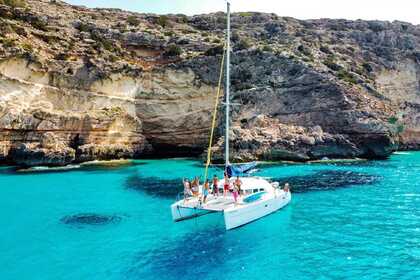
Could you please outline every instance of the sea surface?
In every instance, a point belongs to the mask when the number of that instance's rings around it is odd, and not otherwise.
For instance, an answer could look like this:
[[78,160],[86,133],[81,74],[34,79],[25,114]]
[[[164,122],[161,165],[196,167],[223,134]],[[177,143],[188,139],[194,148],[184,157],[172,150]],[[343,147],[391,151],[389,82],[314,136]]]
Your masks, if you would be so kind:
[[[0,280],[53,279],[83,280],[88,279],[177,279],[242,279],[420,279],[420,152],[394,154],[388,161],[373,161],[297,164],[266,164],[255,174],[291,184],[293,192],[292,203],[284,209],[257,221],[231,231],[225,231],[221,214],[214,214],[178,223],[172,223],[169,207],[181,188],[181,178],[204,174],[202,164],[192,159],[142,160],[123,165],[89,166],[64,172],[18,172],[12,167],[0,167]],[[212,169],[210,174],[222,175],[222,169]]]

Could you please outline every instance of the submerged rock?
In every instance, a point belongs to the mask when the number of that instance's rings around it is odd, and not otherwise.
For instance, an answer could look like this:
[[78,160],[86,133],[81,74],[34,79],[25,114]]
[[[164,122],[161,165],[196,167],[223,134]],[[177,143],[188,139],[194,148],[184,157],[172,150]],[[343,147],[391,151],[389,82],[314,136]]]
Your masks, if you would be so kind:
[[316,191],[329,190],[338,188],[354,186],[359,185],[371,185],[376,183],[380,180],[379,176],[369,174],[350,171],[324,170],[326,171],[320,171],[310,175],[300,176],[294,176],[290,177],[273,179],[275,181],[279,182],[280,186],[284,185],[286,183],[290,183],[292,192],[299,193],[307,192],[312,191]]
[[64,224],[73,225],[106,225],[112,223],[116,223],[120,222],[122,218],[120,216],[108,215],[94,214],[86,213],[84,214],[80,214],[68,216],[63,217],[61,220]]

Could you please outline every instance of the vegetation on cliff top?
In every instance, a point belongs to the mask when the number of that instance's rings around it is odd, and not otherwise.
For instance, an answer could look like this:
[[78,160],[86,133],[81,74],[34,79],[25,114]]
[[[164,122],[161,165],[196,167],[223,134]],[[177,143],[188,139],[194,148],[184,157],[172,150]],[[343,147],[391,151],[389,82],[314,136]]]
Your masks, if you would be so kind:
[[[173,57],[192,58],[201,55],[217,55],[221,52],[216,50],[224,39],[225,15],[221,13],[189,17],[182,15],[156,15],[132,13],[114,9],[102,9],[92,10],[81,7],[74,7],[60,1],[8,0],[0,0],[0,3],[11,8],[0,8],[1,31],[0,36],[0,58],[21,53],[29,53],[34,57],[46,57],[63,61],[70,61],[82,56],[86,56],[96,60],[104,67],[115,68],[116,61],[141,69],[172,62]],[[251,13],[238,13],[232,15],[233,39],[234,50],[239,51],[258,49],[292,57],[318,70],[330,71],[333,76],[349,85],[359,84],[363,86],[375,87],[371,80],[371,74],[374,68],[385,66],[392,55],[390,48],[401,48],[408,52],[415,52],[415,35],[419,32],[417,27],[404,23],[398,23],[328,20],[301,21],[290,18],[281,18],[273,14]],[[397,33],[399,29],[406,33],[393,43],[382,39],[384,31]],[[362,65],[355,69],[354,65]]]

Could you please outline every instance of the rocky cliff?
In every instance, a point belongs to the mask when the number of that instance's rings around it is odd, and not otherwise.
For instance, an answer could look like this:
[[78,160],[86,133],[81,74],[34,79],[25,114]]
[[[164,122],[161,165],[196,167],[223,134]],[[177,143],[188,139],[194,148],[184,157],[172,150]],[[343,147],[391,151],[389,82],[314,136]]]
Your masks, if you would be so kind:
[[[199,155],[206,149],[223,45],[225,18],[223,13],[196,16],[139,14],[113,9],[94,9],[72,6],[60,1],[0,0],[0,161],[28,165],[59,165],[96,159],[126,158],[148,156]],[[396,149],[417,149],[420,145],[420,26],[399,22],[331,20],[326,19],[305,21],[258,13],[237,13],[232,16],[233,35],[232,78],[233,102],[240,104],[232,109],[232,157],[238,161],[261,159],[311,160],[326,157],[350,157],[383,158]],[[220,113],[218,125],[219,131],[214,148],[216,159],[223,151],[223,118]]]

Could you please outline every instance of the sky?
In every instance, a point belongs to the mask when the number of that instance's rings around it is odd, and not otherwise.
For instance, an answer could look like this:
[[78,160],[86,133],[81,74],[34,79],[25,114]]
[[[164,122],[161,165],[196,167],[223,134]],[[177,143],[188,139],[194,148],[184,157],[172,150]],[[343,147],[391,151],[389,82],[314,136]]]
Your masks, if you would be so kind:
[[[359,19],[372,20],[397,20],[420,24],[420,0],[286,0],[231,0],[233,11],[249,11],[272,12],[282,16],[288,16],[303,19],[332,18]],[[89,7],[96,7],[119,8],[136,12],[165,14],[170,13],[180,13],[190,15],[220,11],[225,9],[226,0],[64,0],[70,4],[83,5]]]

